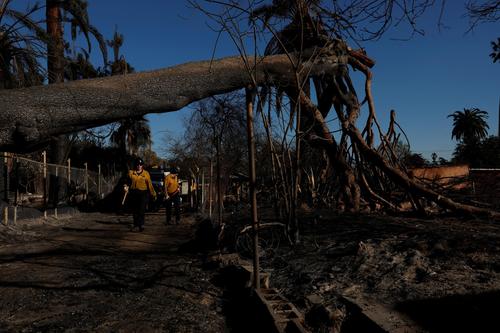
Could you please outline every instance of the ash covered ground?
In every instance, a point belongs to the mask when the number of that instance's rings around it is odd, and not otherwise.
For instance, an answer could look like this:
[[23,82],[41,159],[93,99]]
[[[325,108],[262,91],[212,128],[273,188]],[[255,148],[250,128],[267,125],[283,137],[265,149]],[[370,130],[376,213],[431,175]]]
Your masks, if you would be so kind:
[[226,329],[225,318],[222,312],[222,290],[210,282],[214,272],[203,270],[201,261],[197,255],[179,251],[180,246],[191,239],[194,229],[194,218],[185,218],[181,226],[164,226],[164,214],[148,214],[144,233],[128,231],[131,217],[97,213],[81,215],[63,220],[0,228],[0,271],[0,332],[222,332]]
[[337,216],[324,214],[322,218],[302,222],[303,230],[300,245],[292,247],[282,244],[264,252],[263,265],[272,272],[272,284],[305,312],[311,329],[318,332],[349,331],[351,316],[348,305],[353,303],[365,310],[385,329],[393,331],[422,332],[497,332],[500,322],[498,311],[500,307],[500,222],[475,219],[462,219],[447,217],[424,219],[368,215],[362,216],[349,215]]

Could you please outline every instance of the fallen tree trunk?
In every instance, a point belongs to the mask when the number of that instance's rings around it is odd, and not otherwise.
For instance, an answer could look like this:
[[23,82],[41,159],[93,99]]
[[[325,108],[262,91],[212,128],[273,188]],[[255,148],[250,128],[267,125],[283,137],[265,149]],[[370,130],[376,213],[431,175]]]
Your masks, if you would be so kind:
[[[230,57],[212,61],[193,62],[155,71],[79,81],[13,90],[0,91],[0,151],[32,151],[55,135],[73,132],[113,122],[122,119],[152,113],[175,111],[197,100],[243,88],[251,84],[271,84],[283,86],[295,84],[298,60],[292,55],[277,55],[257,59],[256,63],[245,62],[240,56]],[[322,56],[315,61],[308,60],[300,62],[300,69],[315,75],[335,72],[339,66],[347,63],[347,57],[343,55],[337,56],[339,45],[334,45],[331,53],[322,49]]]
[[363,138],[359,130],[354,126],[350,125],[346,130],[351,139],[358,147],[362,154],[366,156],[366,160],[370,161],[374,165],[382,170],[396,183],[409,192],[419,197],[422,197],[434,202],[442,207],[458,212],[461,212],[465,214],[478,214],[498,217],[499,214],[491,210],[459,203],[429,188],[423,184],[410,178],[400,170],[391,166],[376,150],[370,147]]
[[[337,114],[344,126],[343,130],[347,133],[362,155],[375,167],[380,169],[394,182],[410,193],[433,202],[446,209],[467,214],[474,214],[485,215],[499,218],[500,214],[494,211],[457,202],[431,189],[414,179],[412,179],[404,172],[390,165],[384,157],[378,152],[367,144],[359,130],[346,119],[342,112],[337,111]],[[337,151],[335,143],[326,126],[325,121],[320,112],[306,95],[302,91],[300,98],[303,108],[316,122],[316,134],[319,135],[319,140],[313,140],[323,145],[327,152],[331,153]],[[337,154],[334,158],[337,166],[344,172],[348,178],[350,186],[357,185],[354,172],[348,165],[342,157]],[[395,205],[387,201],[370,190],[372,196],[378,196],[378,200],[395,209]],[[359,193],[359,187],[357,189],[354,193]],[[359,202],[359,194],[357,199]]]
[[[411,195],[432,201],[444,208],[460,212],[499,215],[488,210],[458,203],[443,196],[411,178],[372,147],[372,133],[366,142],[355,123],[361,109],[347,69],[347,63],[364,72],[367,77],[366,89],[371,118],[366,127],[371,128],[371,121],[376,122],[370,88],[371,76],[367,68],[372,64],[366,56],[349,50],[343,42],[333,41],[329,47],[302,53],[303,57],[298,59],[292,54],[271,56],[249,60],[238,56],[212,61],[193,62],[155,71],[21,89],[0,91],[0,151],[30,151],[45,143],[53,136],[93,127],[144,114],[174,111],[203,98],[257,85],[277,86],[280,90],[289,92],[289,98],[297,94],[306,123],[311,130],[308,137],[311,143],[316,144],[326,150],[341,178],[345,200],[354,211],[358,210],[362,194],[359,184],[359,174],[356,163],[351,162],[346,144],[350,141],[359,156],[384,174],[393,183]],[[298,84],[298,74],[323,81],[322,87],[327,89],[321,101],[321,110],[313,103]],[[343,132],[342,140],[337,144],[324,119],[333,105]],[[389,206],[394,205],[371,189],[370,185],[364,178],[369,195]]]

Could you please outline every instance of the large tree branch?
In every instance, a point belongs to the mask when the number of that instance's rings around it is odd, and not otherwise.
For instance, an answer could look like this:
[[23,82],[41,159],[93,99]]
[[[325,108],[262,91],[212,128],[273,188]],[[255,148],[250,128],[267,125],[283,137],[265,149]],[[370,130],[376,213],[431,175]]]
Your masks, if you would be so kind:
[[[408,177],[403,171],[390,165],[382,155],[366,143],[360,131],[351,123],[347,119],[340,110],[336,110],[344,130],[358,149],[361,155],[363,155],[366,161],[379,168],[394,182],[410,193],[414,194],[432,201],[445,208],[469,214],[480,214],[498,217],[498,213],[490,210],[476,207],[456,202],[445,196]],[[322,118],[321,113],[305,94],[301,92],[300,99],[301,97],[302,108],[313,116],[318,125],[316,130],[321,136],[321,140],[317,141],[322,143],[328,151],[335,151],[335,142]],[[356,182],[354,173],[341,154],[331,156],[341,170],[345,171],[346,177],[354,195],[359,196],[359,189]],[[379,197],[379,200],[383,198]]]
[[346,130],[352,141],[356,144],[360,151],[373,165],[378,167],[382,170],[396,183],[409,192],[418,196],[423,197],[438,204],[442,207],[467,214],[480,214],[498,217],[499,213],[486,209],[459,203],[445,196],[410,178],[402,171],[392,166],[374,149],[369,146],[364,140],[359,130],[354,125],[349,125]]
[[[79,81],[0,92],[0,150],[15,151],[23,151],[30,150],[55,135],[72,132],[101,125],[134,116],[178,110],[195,101],[214,95],[228,92],[242,88],[254,83],[249,74],[249,66],[257,84],[278,84],[282,86],[295,83],[297,69],[293,65],[288,55],[276,55],[257,59],[257,63],[246,63],[240,56],[230,57],[212,61],[193,62],[155,71]],[[306,61],[301,63],[305,70],[313,75],[322,75],[326,73],[335,73],[338,67],[346,65],[347,59],[335,44],[333,51],[322,50],[322,56],[315,61]]]

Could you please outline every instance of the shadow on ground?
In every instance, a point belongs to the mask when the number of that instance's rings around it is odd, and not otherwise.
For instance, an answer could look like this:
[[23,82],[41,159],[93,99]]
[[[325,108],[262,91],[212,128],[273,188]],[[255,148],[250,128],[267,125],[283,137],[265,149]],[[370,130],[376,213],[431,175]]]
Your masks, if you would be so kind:
[[425,329],[431,332],[498,332],[500,325],[499,308],[500,310],[500,291],[486,292],[486,293],[463,295],[456,295],[433,299],[428,299],[404,302],[397,305],[396,309],[408,315]]

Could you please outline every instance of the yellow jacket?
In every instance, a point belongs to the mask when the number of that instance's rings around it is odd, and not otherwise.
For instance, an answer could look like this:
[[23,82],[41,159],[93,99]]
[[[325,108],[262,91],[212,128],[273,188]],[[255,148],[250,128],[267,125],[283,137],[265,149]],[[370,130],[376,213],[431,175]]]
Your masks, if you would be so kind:
[[178,176],[175,174],[170,173],[165,177],[164,182],[165,189],[166,193],[170,196],[175,194],[175,193],[179,191],[179,187]]
[[148,171],[144,170],[140,173],[137,173],[139,172],[130,169],[128,175],[131,180],[131,184],[130,189],[135,189],[144,191],[149,189],[150,192],[152,196],[156,196],[156,193],[152,185],[150,174],[149,175]]

